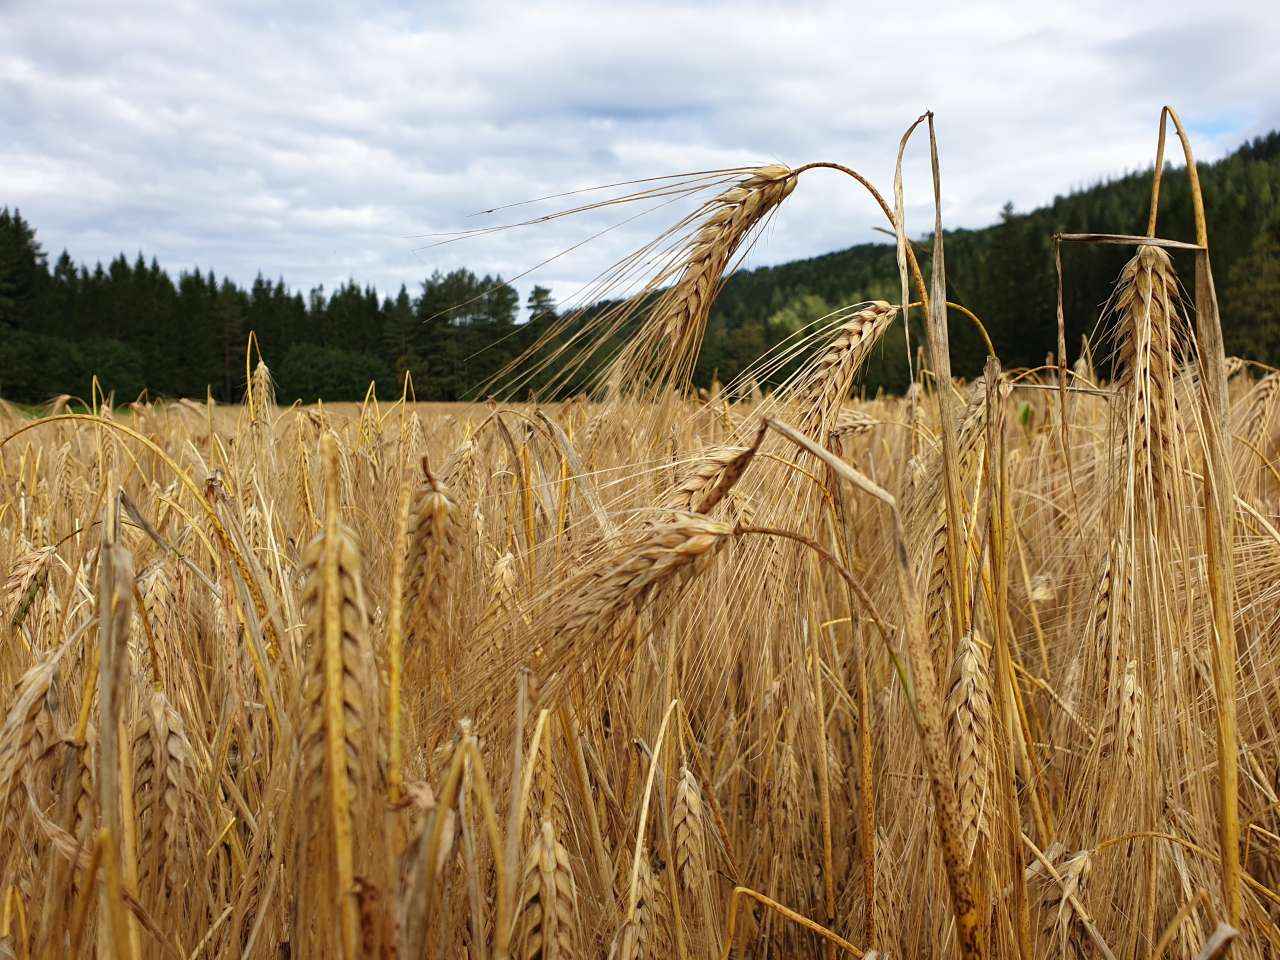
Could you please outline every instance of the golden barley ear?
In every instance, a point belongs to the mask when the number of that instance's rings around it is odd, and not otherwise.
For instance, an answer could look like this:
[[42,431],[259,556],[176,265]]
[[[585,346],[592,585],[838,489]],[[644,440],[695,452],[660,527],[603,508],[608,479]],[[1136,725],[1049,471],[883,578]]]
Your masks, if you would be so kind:
[[363,835],[357,848],[356,829],[367,830],[383,794],[377,755],[377,712],[368,702],[379,690],[373,663],[359,549],[353,536],[339,521],[338,488],[335,441],[329,432],[321,439],[325,482],[325,519],[322,529],[303,554],[303,608],[306,616],[302,738],[303,794],[307,802],[320,805],[324,815],[308,818],[300,837],[304,862],[312,863],[307,883],[320,886],[304,903],[310,925],[330,912],[337,918],[337,930],[320,930],[321,945],[335,937],[345,956],[354,956],[359,935],[356,871],[360,861],[376,856],[374,838]]
[[1080,915],[1076,907],[1085,891],[1092,861],[1087,850],[1067,855],[1059,842],[1044,852],[1053,868],[1053,873],[1039,860],[1033,862],[1027,874],[1036,878],[1040,892],[1037,910],[1039,934],[1049,956],[1087,956],[1092,946],[1082,925],[1087,918]]
[[654,960],[661,955],[659,942],[658,919],[660,888],[649,861],[649,856],[641,851],[640,868],[636,881],[635,909],[629,917],[624,918],[611,943],[608,960]]
[[663,506],[670,510],[708,514],[726,497],[745,472],[758,451],[767,429],[762,422],[751,445],[746,447],[728,446],[715,448],[699,459],[663,500]]
[[[605,636],[630,616],[707,571],[734,534],[730,525],[695,515],[681,515],[673,521],[642,530],[634,537],[620,542],[559,591],[540,631],[546,638],[546,669],[555,680],[547,686],[555,690],[569,678],[565,671],[581,671],[586,665],[580,655],[585,642]],[[625,666],[617,659],[627,651],[616,645],[607,645],[597,651],[593,665]]]
[[133,745],[134,766],[135,814],[139,823],[139,853],[143,888],[154,908],[162,908],[164,901],[176,894],[191,896],[188,885],[175,882],[178,877],[197,877],[207,841],[208,814],[204,799],[198,791],[195,752],[187,736],[183,720],[162,691],[153,691]]
[[962,835],[971,863],[978,847],[987,848],[990,843],[990,772],[991,690],[987,655],[975,632],[971,630],[961,639],[952,668],[951,683],[946,702],[948,730],[960,812]]
[[842,323],[808,378],[797,388],[807,412],[798,424],[802,430],[821,441],[835,428],[843,404],[848,398],[856,376],[870,352],[899,313],[898,308],[883,301],[876,301],[858,309]]
[[878,423],[876,419],[861,411],[853,410],[841,410],[829,432],[828,436],[831,441],[847,441],[859,437],[864,436],[874,430]]
[[673,826],[676,874],[684,889],[691,892],[699,890],[707,871],[707,861],[703,804],[701,791],[692,772],[687,766],[682,768],[675,796],[673,815]]
[[1116,718],[1114,747],[1126,770],[1131,773],[1137,770],[1140,762],[1143,736],[1143,696],[1138,674],[1138,663],[1132,659],[1127,662],[1121,679],[1118,712]]
[[557,839],[555,830],[550,820],[543,820],[538,834],[529,852],[522,882],[516,942],[519,956],[525,960],[570,960],[577,956],[580,939],[577,893],[567,849]]
[[[753,169],[742,179],[707,202],[692,219],[700,225],[681,251],[679,274],[653,306],[640,332],[608,367],[604,377],[611,398],[621,396],[639,386],[642,396],[654,397],[670,388],[680,391],[687,387],[702,341],[711,306],[735,258],[754,230],[793,192],[797,177],[788,166],[776,164]],[[624,309],[631,314],[670,279],[662,274]]]
[[16,631],[20,628],[40,596],[47,582],[51,563],[56,551],[54,545],[26,549],[12,565],[0,593],[0,608],[7,631]]
[[1176,404],[1175,379],[1183,358],[1183,344],[1189,339],[1176,275],[1168,253],[1156,246],[1144,244],[1124,268],[1110,305],[1116,317],[1117,386],[1128,399],[1127,431],[1134,446],[1134,472],[1145,491],[1148,487],[1158,511],[1165,512],[1165,503],[1172,495],[1171,484],[1175,483]]
[[408,534],[409,554],[405,607],[411,614],[407,635],[409,656],[423,664],[429,675],[433,675],[446,652],[432,649],[441,642],[448,598],[449,584],[459,557],[461,542],[460,510],[445,484],[434,474],[424,458],[423,465],[424,478],[411,502]]
[[59,663],[67,648],[65,644],[47,655],[22,676],[0,731],[0,841],[13,842],[17,848],[16,840],[8,834],[17,830],[26,806],[22,791],[22,768],[29,760],[38,736],[38,721],[52,690]]
[[269,439],[272,422],[271,417],[275,407],[276,395],[274,379],[265,361],[259,359],[250,377],[249,392],[253,410],[254,423],[259,435]]

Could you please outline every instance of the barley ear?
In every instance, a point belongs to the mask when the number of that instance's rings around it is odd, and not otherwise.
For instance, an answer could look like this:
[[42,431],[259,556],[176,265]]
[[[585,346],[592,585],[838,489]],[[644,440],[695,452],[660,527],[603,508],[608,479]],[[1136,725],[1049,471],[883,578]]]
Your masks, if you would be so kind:
[[962,837],[969,861],[973,861],[976,849],[990,844],[990,761],[991,697],[989,673],[986,654],[973,630],[961,639],[953,665],[946,707],[948,731],[959,806]]
[[319,826],[327,828],[327,857],[332,856],[328,902],[338,916],[342,956],[356,957],[359,929],[353,833],[355,822],[372,793],[374,777],[370,762],[372,714],[365,699],[377,689],[368,643],[367,620],[359,553],[353,537],[339,522],[337,452],[333,434],[323,435],[321,449],[325,488],[325,513],[321,532],[304,553],[307,656],[303,748],[304,777],[308,795],[323,800],[326,816],[318,819]]
[[551,820],[543,820],[540,831],[529,853],[520,894],[519,930],[517,940],[520,960],[570,960],[577,955],[579,917],[576,889],[567,850],[558,840]]
[[459,507],[446,486],[432,471],[424,457],[423,464],[424,478],[415,495],[410,510],[408,533],[409,550],[405,605],[412,613],[409,631],[409,656],[423,662],[429,675],[433,675],[445,652],[436,649],[441,643],[448,596],[449,581],[460,552],[461,536]]

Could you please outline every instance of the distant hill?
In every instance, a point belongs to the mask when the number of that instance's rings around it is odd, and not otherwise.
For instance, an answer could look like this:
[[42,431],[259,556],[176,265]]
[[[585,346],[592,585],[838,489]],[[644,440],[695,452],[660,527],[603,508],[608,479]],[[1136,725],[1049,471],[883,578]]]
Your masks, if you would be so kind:
[[[153,259],[120,255],[104,266],[75,263],[67,252],[51,258],[19,210],[0,206],[0,398],[36,403],[61,393],[88,396],[93,376],[122,401],[147,394],[237,400],[244,395],[245,345],[251,331],[276,378],[280,400],[359,400],[374,380],[382,397],[398,395],[408,372],[421,400],[468,399],[555,324],[557,312],[551,291],[537,286],[528,297],[523,324],[515,290],[502,279],[463,268],[425,278],[416,288],[380,292],[353,279],[334,289],[302,292],[260,275],[248,288],[200,269],[171,276]],[[1006,208],[994,226],[946,234],[948,296],[982,317],[1007,367],[1041,364],[1056,342],[1053,236],[1056,232],[1144,232],[1152,177],[1149,169],[1076,192],[1026,214]],[[1280,132],[1273,132],[1200,169],[1228,351],[1280,365]],[[796,329],[842,306],[872,298],[896,300],[899,294],[893,243],[887,240],[799,261],[737,273],[715,303],[696,374],[699,385],[729,380]],[[1064,251],[1067,342],[1073,359],[1092,328],[1129,250],[1074,246]],[[900,328],[887,334],[865,370],[864,386],[903,389],[908,378]],[[1166,174],[1159,233],[1166,238],[1193,239],[1186,171]],[[980,370],[984,350],[967,322],[952,324],[953,367],[960,375]],[[550,394],[546,374],[532,376],[524,386]],[[930,238],[923,237],[917,245],[927,276]],[[1185,284],[1191,282],[1191,263],[1175,256]],[[589,366],[567,388],[583,385]],[[592,363],[610,352],[605,343]]]
[[[999,222],[985,229],[949,231],[945,236],[949,299],[969,307],[983,319],[1007,367],[1042,363],[1056,343],[1055,279],[1052,236],[1061,232],[1145,233],[1150,200],[1150,168],[1064,196],[1030,212],[1001,211]],[[1280,364],[1280,131],[1250,141],[1220,161],[1198,165],[1209,227],[1212,259],[1229,351]],[[847,303],[869,298],[898,299],[898,277],[892,241],[887,240],[775,266],[742,271],[730,279],[715,306],[698,376],[705,382],[715,369],[726,381],[787,330]],[[1064,304],[1069,355],[1076,356],[1082,334],[1090,332],[1130,249],[1063,246],[1065,285]],[[1186,169],[1167,171],[1162,188],[1158,233],[1165,238],[1194,240]],[[953,362],[958,373],[979,371],[984,351],[966,322],[952,323]],[[902,386],[905,376],[900,335],[868,371],[869,385]],[[1184,285],[1191,286],[1193,275],[1190,259],[1175,257]],[[917,247],[927,277],[928,237]]]

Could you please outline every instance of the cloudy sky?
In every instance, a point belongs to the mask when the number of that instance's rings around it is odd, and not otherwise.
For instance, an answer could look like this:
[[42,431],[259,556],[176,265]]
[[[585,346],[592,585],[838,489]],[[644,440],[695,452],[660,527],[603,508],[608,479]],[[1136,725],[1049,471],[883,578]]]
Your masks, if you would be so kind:
[[[838,160],[859,168],[888,194],[900,132],[925,108],[936,111],[947,225],[985,226],[1006,200],[1026,210],[1062,192],[1151,163],[1159,105],[1174,103],[1191,129],[1199,158],[1211,159],[1280,124],[1280,5],[1248,0],[1163,4],[923,2],[492,2],[184,2],[0,0],[0,205],[20,206],[49,250],[90,261],[140,249],[172,270],[199,265],[247,281],[260,271],[303,289],[352,277],[387,290],[459,264],[512,277],[622,217],[561,221],[438,247],[422,237],[497,222],[471,216],[478,210],[592,185],[662,174],[772,161]],[[876,208],[834,174],[808,174],[753,253],[752,263],[777,262],[881,238]],[[549,284],[561,300],[671,220],[669,208],[620,227],[520,282]],[[920,140],[906,168],[908,228],[919,233],[931,223],[925,144]]]

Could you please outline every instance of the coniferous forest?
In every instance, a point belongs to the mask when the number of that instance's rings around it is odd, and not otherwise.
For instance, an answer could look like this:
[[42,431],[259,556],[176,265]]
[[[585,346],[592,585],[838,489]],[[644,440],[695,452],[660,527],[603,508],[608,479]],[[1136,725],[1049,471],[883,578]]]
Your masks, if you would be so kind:
[[[351,279],[334,290],[292,290],[285,279],[258,277],[247,287],[207,269],[171,274],[141,253],[90,266],[44,250],[37,228],[18,209],[0,208],[0,398],[34,404],[62,394],[88,397],[93,375],[122,402],[138,396],[238,399],[244,391],[246,341],[251,330],[275,376],[281,400],[361,399],[374,381],[380,396],[397,395],[408,371],[419,400],[474,399],[505,365],[536,342],[557,313],[552,290],[535,286],[525,301],[500,277],[458,268],[389,294]],[[1096,231],[1142,233],[1150,197],[1150,172],[1145,170],[1063,196],[1029,213],[1006,206],[989,228],[951,231],[945,237],[949,297],[980,315],[1007,366],[1035,366],[1057,343],[1054,234]],[[1280,132],[1273,132],[1200,169],[1228,352],[1280,365]],[[806,260],[740,272],[730,279],[714,305],[697,372],[698,383],[728,382],[772,345],[839,306],[867,299],[898,299],[894,246],[871,242]],[[1073,357],[1094,326],[1128,249],[1063,245],[1067,345]],[[1169,171],[1161,199],[1161,236],[1192,239],[1186,171]],[[886,338],[863,375],[866,388],[901,389],[907,382],[906,354],[900,332]],[[952,361],[957,375],[980,372],[984,349],[969,323],[953,322]],[[917,248],[927,272],[928,242]],[[774,374],[781,380],[793,371],[783,365]]]

